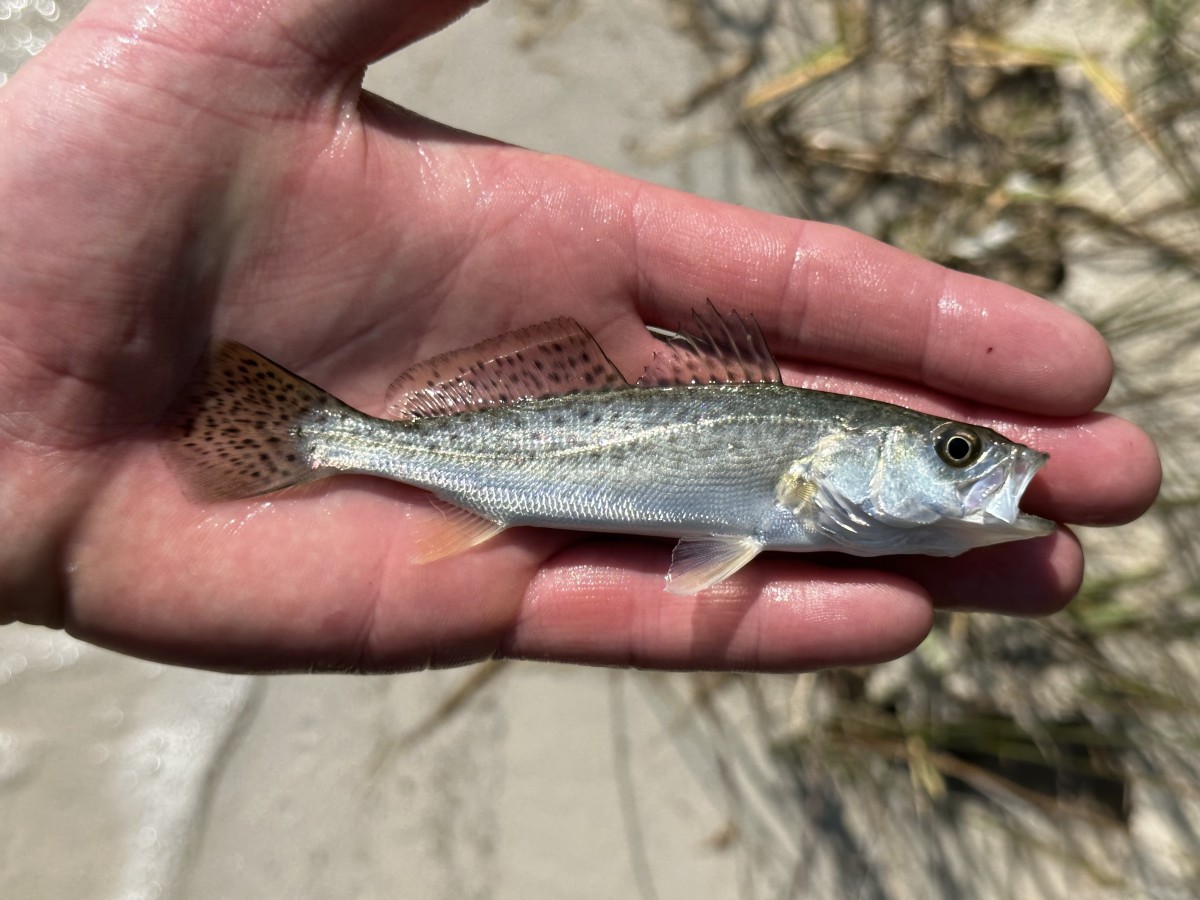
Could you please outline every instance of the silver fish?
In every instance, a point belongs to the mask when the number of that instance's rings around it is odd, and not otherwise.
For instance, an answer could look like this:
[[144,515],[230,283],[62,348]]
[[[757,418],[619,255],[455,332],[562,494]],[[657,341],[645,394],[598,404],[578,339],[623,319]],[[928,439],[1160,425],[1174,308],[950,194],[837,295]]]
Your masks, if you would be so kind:
[[162,453],[194,499],[205,501],[252,497],[339,473],[359,473],[389,478],[431,491],[444,515],[415,557],[424,562],[468,549],[515,525],[677,537],[666,590],[689,595],[721,582],[765,550],[836,551],[862,556],[911,553],[952,557],[971,548],[1048,534],[1054,523],[1019,511],[1020,496],[1048,457],[988,429],[866,399],[785,386],[756,322],[708,307],[684,332],[653,331],[664,344],[636,385],[627,382],[585,329],[567,317],[515,331],[417,365],[391,384],[386,419],[361,413],[248,348],[231,341],[217,342],[174,408]]

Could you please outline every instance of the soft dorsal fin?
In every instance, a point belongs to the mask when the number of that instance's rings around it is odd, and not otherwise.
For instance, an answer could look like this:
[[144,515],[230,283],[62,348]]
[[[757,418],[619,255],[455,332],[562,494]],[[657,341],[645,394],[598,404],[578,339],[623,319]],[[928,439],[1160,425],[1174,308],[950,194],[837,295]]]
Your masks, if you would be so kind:
[[420,363],[403,373],[390,385],[387,396],[387,415],[398,420],[451,414],[506,404],[514,401],[628,386],[626,381],[588,332],[571,318],[561,317],[536,325],[506,333],[468,348],[446,353]]
[[777,365],[754,318],[744,319],[735,312],[722,315],[709,300],[705,311],[693,311],[691,330],[679,329],[676,333],[652,328],[652,333],[667,346],[656,353],[637,384],[644,387],[690,384],[729,383],[781,383],[782,379]]

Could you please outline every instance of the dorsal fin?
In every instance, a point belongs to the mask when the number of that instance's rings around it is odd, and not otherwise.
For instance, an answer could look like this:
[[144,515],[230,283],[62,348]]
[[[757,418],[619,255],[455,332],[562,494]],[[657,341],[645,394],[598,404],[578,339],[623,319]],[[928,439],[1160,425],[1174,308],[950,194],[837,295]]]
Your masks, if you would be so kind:
[[666,347],[655,354],[637,384],[644,387],[690,384],[725,383],[781,383],[782,379],[777,365],[754,318],[743,319],[735,311],[723,316],[710,301],[704,311],[693,311],[690,331],[681,326],[676,333],[652,328],[652,332]]
[[628,384],[588,332],[571,318],[563,317],[500,335],[470,347],[446,353],[418,364],[398,376],[387,391],[387,415],[396,419],[410,419],[451,414],[506,404],[520,400],[623,387]]

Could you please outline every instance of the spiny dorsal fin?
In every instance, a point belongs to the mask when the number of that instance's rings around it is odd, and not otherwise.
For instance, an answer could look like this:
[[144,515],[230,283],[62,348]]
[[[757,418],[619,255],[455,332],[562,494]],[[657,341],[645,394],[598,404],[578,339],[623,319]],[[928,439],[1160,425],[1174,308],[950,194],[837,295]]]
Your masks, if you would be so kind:
[[646,387],[692,384],[725,383],[782,383],[777,365],[754,318],[743,319],[735,311],[723,316],[710,301],[704,311],[693,311],[691,331],[680,328],[676,333],[652,328],[652,333],[666,345],[663,351],[657,352],[636,384]]
[[468,348],[446,353],[420,363],[400,375],[387,390],[387,415],[398,420],[447,415],[529,399],[624,387],[628,384],[588,332],[571,318],[561,318],[503,334]]

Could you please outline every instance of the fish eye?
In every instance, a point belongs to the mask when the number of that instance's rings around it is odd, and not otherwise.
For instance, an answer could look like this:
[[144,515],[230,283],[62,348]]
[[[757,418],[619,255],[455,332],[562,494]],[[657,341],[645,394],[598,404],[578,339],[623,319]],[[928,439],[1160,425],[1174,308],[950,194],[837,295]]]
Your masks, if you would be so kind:
[[977,460],[983,448],[983,443],[977,432],[961,426],[951,426],[942,430],[936,439],[935,448],[938,455],[946,464],[956,468],[963,468]]

